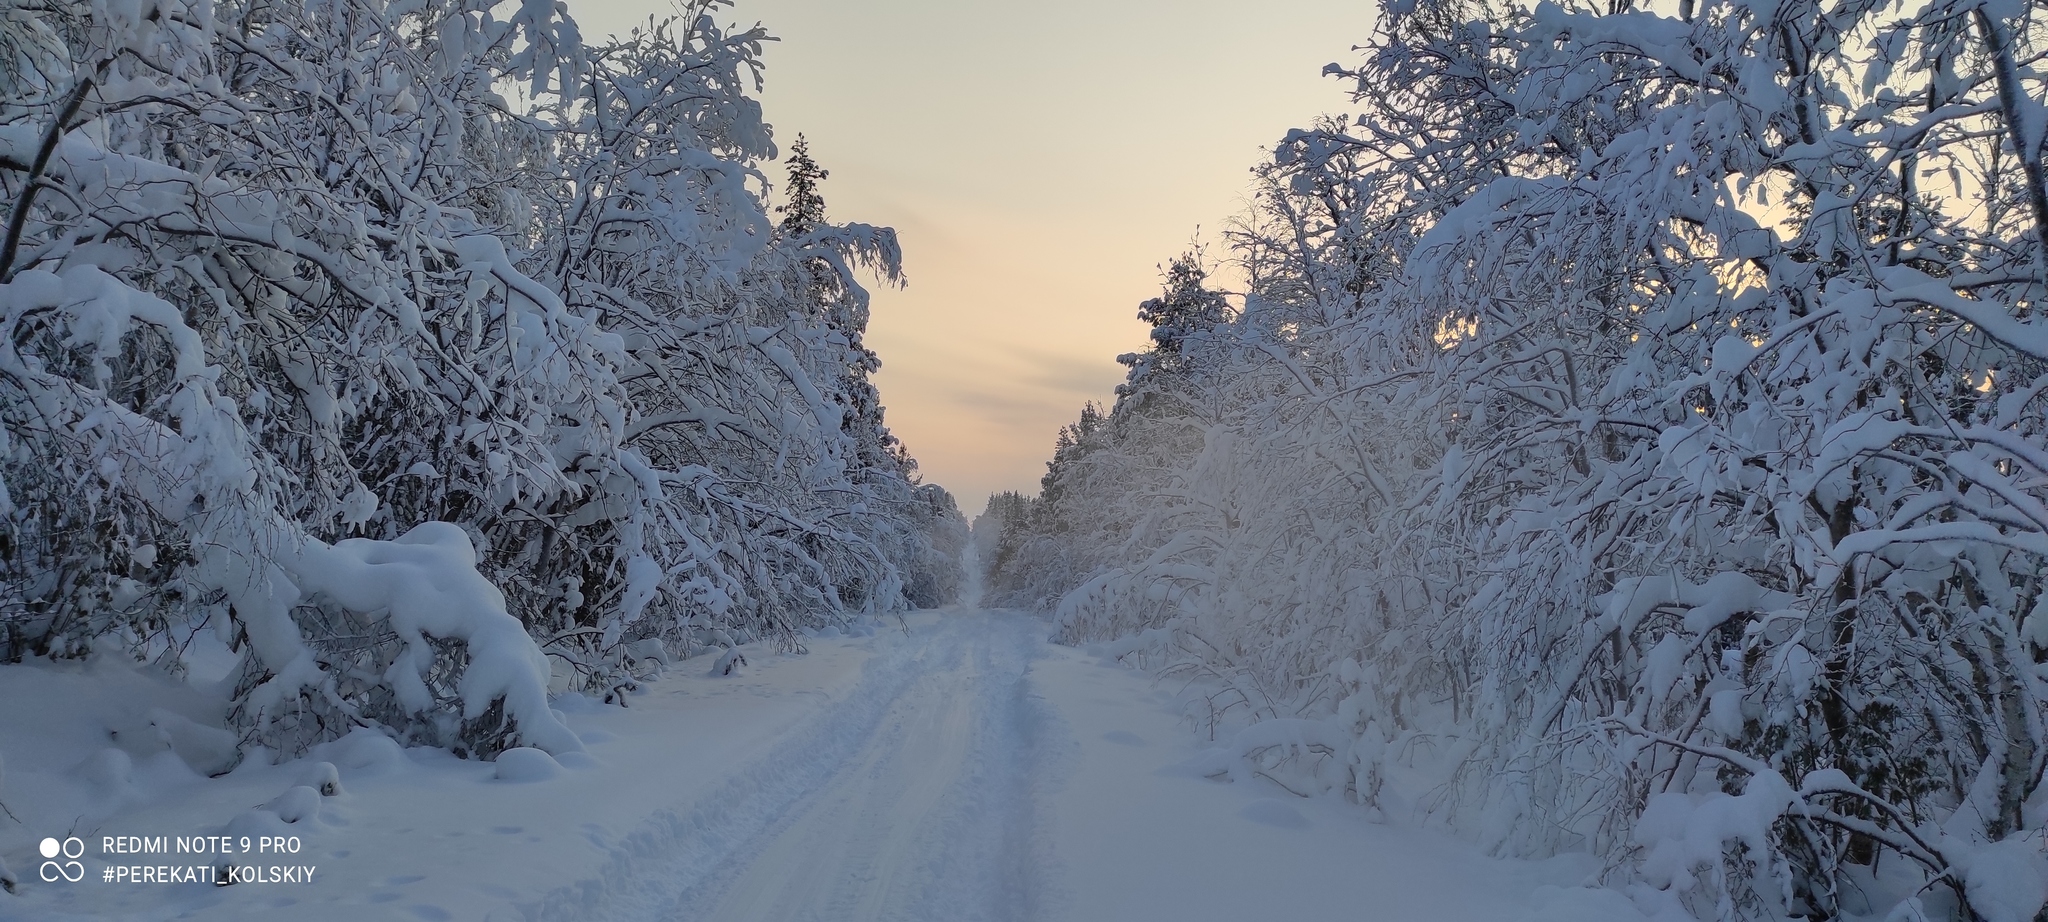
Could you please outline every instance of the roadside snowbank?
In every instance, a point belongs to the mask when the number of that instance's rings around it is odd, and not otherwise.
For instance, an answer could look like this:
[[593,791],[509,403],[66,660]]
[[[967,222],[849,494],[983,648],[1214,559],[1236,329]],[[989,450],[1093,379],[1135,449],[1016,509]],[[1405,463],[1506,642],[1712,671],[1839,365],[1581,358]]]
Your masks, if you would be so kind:
[[[649,684],[622,709],[561,695],[552,704],[587,749],[551,757],[538,750],[510,750],[496,763],[458,759],[443,749],[405,748],[369,728],[317,748],[305,758],[274,765],[259,756],[216,778],[196,770],[233,742],[220,727],[226,694],[114,660],[0,666],[0,753],[7,761],[0,797],[0,855],[18,879],[17,894],[0,893],[0,920],[242,919],[357,920],[377,918],[524,919],[524,907],[575,903],[550,893],[575,880],[595,889],[626,872],[618,862],[644,836],[651,817],[701,800],[858,687],[879,641],[860,637],[814,641],[807,657],[748,650],[757,668],[740,678],[709,677],[691,663]],[[102,878],[109,867],[212,867],[230,865],[260,868],[311,866],[311,883],[114,883]],[[177,854],[177,836],[297,836],[298,852]],[[86,880],[40,881],[38,845],[44,837],[81,839]],[[105,854],[109,836],[163,839],[169,853]]]

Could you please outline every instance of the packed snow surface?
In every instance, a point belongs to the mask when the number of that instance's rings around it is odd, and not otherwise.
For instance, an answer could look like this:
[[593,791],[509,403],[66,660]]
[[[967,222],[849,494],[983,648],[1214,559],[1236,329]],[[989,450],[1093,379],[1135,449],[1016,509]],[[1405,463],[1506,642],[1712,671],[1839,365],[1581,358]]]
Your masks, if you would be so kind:
[[[1181,717],[1176,691],[1092,653],[1046,643],[1046,622],[1014,613],[958,611],[920,615],[863,636],[813,638],[806,656],[749,649],[750,668],[731,677],[683,667],[649,684],[622,709],[561,697],[554,703],[586,751],[507,750],[495,764],[460,760],[439,749],[404,749],[367,730],[282,765],[253,761],[211,780],[185,764],[210,752],[204,741],[178,743],[207,706],[204,695],[111,662],[0,667],[0,748],[10,759],[0,798],[20,820],[0,822],[0,853],[22,881],[18,895],[0,894],[0,919],[589,920],[1236,920],[1256,918],[1621,922],[1643,918],[1621,894],[1583,888],[1597,868],[1572,857],[1538,863],[1498,860],[1436,833],[1386,824],[1342,799],[1299,799],[1266,782],[1220,783],[1199,769],[1208,740]],[[298,836],[300,852],[232,860],[241,864],[312,867],[311,882],[109,883],[101,877],[113,866],[206,863],[191,854],[104,854],[104,837]],[[80,883],[36,880],[42,837],[78,836],[86,845]]]

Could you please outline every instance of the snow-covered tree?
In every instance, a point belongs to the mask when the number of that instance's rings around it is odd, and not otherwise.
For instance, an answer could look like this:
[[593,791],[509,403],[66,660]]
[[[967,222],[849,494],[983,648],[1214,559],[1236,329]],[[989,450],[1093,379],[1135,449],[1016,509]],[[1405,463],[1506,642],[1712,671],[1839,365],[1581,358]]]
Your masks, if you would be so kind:
[[1366,115],[1290,134],[1262,172],[1267,195],[1232,237],[1253,284],[1241,315],[1211,337],[1238,345],[1202,355],[1215,395],[1187,413],[1203,441],[1162,474],[1134,464],[1098,477],[1076,507],[1120,510],[1122,540],[1067,545],[1077,557],[1045,576],[1067,637],[1139,636],[1131,654],[1157,667],[1207,674],[1218,721],[1264,717],[1240,736],[1241,770],[1373,801],[1403,765],[1440,758],[1436,783],[1401,792],[1440,820],[1513,854],[1592,849],[1659,899],[1705,918],[1823,918],[1898,911],[1957,918],[2031,918],[2041,906],[2048,616],[2041,615],[2044,352],[2036,308],[2047,283],[2040,191],[2043,26],[2025,5],[1577,6],[1425,2],[1394,7],[1358,67],[1340,67]]
[[119,7],[80,2],[29,3],[0,16],[0,183],[7,207],[0,257],[0,645],[4,658],[125,650],[177,669],[189,627],[208,624],[244,656],[228,717],[248,743],[291,752],[362,725],[484,756],[513,743],[576,748],[545,704],[553,672],[607,695],[630,685],[652,661],[767,636],[795,645],[797,628],[906,605],[901,572],[957,545],[958,513],[917,483],[879,422],[852,432],[845,409],[861,397],[846,369],[873,361],[857,340],[867,309],[856,266],[895,276],[895,239],[886,229],[820,225],[795,238],[776,235],[757,163],[776,153],[756,101],[762,31],[719,28],[712,0],[616,42],[591,46],[555,6],[494,3],[164,3]]

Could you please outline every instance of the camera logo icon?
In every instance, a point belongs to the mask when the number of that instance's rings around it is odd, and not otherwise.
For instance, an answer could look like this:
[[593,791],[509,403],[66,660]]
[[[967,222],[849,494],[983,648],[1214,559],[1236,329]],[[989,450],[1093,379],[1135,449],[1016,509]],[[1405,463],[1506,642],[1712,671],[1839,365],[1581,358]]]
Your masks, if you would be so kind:
[[[68,837],[60,841],[53,837],[45,837],[40,844],[40,853],[46,860],[40,865],[39,876],[45,882],[55,882],[59,880],[78,882],[84,878],[84,867],[77,859],[83,854],[84,844],[78,837]],[[66,860],[61,862],[57,860],[60,856]]]

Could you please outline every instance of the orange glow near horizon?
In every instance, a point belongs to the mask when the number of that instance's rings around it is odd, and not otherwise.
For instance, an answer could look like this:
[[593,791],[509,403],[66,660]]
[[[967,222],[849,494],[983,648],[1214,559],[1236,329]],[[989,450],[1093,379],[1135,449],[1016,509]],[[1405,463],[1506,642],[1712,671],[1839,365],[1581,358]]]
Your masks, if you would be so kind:
[[[959,0],[741,0],[716,15],[723,22],[762,23],[781,40],[768,46],[764,107],[781,147],[805,133],[812,154],[832,175],[821,187],[831,219],[893,226],[903,242],[908,287],[875,289],[868,343],[885,363],[877,378],[891,427],[919,461],[925,480],[946,485],[970,517],[998,490],[1035,491],[1056,434],[1090,400],[1109,402],[1124,370],[1113,358],[1146,342],[1136,305],[1159,292],[1160,267],[1200,236],[1222,257],[1217,231],[1245,205],[1252,167],[1289,128],[1308,125],[1320,113],[1350,111],[1344,85],[1319,73],[1370,36],[1374,6],[1333,0],[1279,0],[1254,7],[1211,0],[1054,0],[1033,4]],[[668,2],[571,0],[571,12],[589,37],[619,32],[675,9]]]

